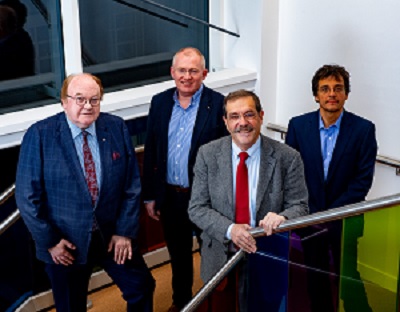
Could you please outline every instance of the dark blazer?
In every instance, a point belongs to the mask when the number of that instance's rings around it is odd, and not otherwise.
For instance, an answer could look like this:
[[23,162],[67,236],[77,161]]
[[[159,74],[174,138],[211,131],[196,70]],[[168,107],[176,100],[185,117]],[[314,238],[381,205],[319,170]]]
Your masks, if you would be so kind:
[[[147,131],[147,135],[145,143],[143,185],[143,200],[156,200],[156,209],[158,210],[162,207],[165,196],[167,170],[168,148],[168,129],[174,103],[173,95],[177,88],[172,88],[156,95],[152,99],[148,118]],[[197,152],[200,146],[227,134],[227,130],[223,121],[223,95],[204,86],[196,119],[193,131],[188,163],[189,184],[191,185],[193,178],[193,169]]]
[[48,249],[54,246],[62,239],[67,239],[77,247],[73,253],[77,264],[86,262],[92,227],[94,214],[106,244],[110,241],[111,235],[119,235],[136,239],[138,228],[140,184],[138,168],[130,136],[122,119],[102,112],[96,121],[96,132],[98,140],[101,161],[102,173],[99,197],[95,211],[93,209],[90,196],[82,168],[80,164],[65,113],[59,114],[38,122],[29,128],[23,139],[17,172],[16,187],[16,201],[22,216],[35,241],[37,257],[44,262],[53,263]]
[[[228,136],[215,141],[201,147],[198,154],[194,171],[195,175],[189,209],[189,218],[203,231],[201,236],[203,240],[201,252],[202,257],[201,266],[201,276],[204,281],[208,281],[226,262],[228,258],[228,242],[225,236],[228,229],[235,219],[235,213],[233,191],[232,156],[232,138]],[[259,174],[256,199],[256,223],[263,219],[268,212],[274,212],[291,219],[308,214],[307,198],[308,196],[304,176],[303,164],[299,153],[285,145],[261,135],[261,144]]]
[[292,118],[289,123],[286,139],[286,143],[300,152],[304,163],[306,180],[308,188],[310,213],[312,213],[359,202],[364,200],[372,184],[377,150],[377,144],[375,136],[375,127],[373,123],[350,112],[344,111],[339,133],[328,172],[327,180],[324,182],[323,163],[321,149],[319,125],[319,111]]

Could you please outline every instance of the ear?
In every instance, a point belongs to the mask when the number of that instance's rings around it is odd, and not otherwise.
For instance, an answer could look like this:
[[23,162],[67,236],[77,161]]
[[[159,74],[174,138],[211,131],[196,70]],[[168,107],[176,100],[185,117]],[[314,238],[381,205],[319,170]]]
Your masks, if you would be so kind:
[[172,66],[170,68],[170,73],[172,78],[174,79],[174,70]]
[[208,70],[206,69],[204,69],[202,74],[203,78],[203,81],[205,79],[208,73]]
[[263,121],[264,113],[264,112],[262,109],[259,114],[261,121]]
[[224,116],[223,115],[223,120],[228,131],[229,132],[230,132],[229,129],[228,125],[228,121],[226,117]]
[[320,100],[318,96],[313,97],[315,98],[315,102],[318,103],[320,103]]

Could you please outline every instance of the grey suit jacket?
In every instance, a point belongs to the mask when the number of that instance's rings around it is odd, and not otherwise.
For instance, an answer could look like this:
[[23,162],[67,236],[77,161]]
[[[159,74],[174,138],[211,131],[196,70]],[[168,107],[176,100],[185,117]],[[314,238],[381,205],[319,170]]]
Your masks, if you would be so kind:
[[[203,241],[202,248],[201,276],[204,281],[208,281],[224,264],[227,260],[228,248],[228,242],[225,235],[229,226],[234,222],[235,214],[233,191],[232,156],[232,137],[224,137],[201,147],[198,153],[194,170],[194,179],[191,200],[189,206],[189,217],[197,226],[203,230],[202,237]],[[256,207],[256,225],[269,212],[279,213],[289,219],[304,215],[308,213],[307,191],[304,176],[303,164],[299,153],[288,146],[261,135],[260,173],[257,190]]]

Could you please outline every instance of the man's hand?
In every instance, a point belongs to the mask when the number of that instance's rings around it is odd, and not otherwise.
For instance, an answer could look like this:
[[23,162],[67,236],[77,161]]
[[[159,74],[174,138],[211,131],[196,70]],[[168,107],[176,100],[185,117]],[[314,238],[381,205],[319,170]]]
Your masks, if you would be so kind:
[[155,210],[155,201],[152,201],[144,204],[146,208],[147,212],[149,216],[150,217],[155,220],[158,221],[160,220],[160,212]]
[[68,251],[71,250],[75,250],[76,248],[72,243],[64,239],[62,239],[57,245],[53,247],[48,249],[49,253],[50,253],[54,263],[59,264],[66,266],[73,264],[74,258],[70,252]]
[[249,225],[245,224],[234,224],[231,230],[231,238],[234,244],[248,253],[255,253],[257,249],[255,240],[249,232],[251,228]]
[[281,224],[286,220],[286,218],[273,212],[269,212],[264,218],[264,219],[259,222],[259,226],[263,228],[267,236],[271,235],[273,231],[274,230]]
[[111,252],[114,248],[114,261],[118,264],[124,264],[125,260],[128,259],[132,259],[132,250],[131,239],[126,237],[115,235],[113,235],[108,246],[108,252]]

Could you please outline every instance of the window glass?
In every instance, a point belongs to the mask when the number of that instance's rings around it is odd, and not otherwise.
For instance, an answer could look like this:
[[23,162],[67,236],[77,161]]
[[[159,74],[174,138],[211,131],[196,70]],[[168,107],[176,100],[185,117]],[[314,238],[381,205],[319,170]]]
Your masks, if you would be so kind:
[[[208,28],[202,24],[174,12],[180,12],[208,22],[208,1],[204,0],[189,1],[175,0],[159,0],[155,1],[139,0],[79,0],[79,6],[83,71],[95,74],[100,77],[107,91],[123,89],[130,87],[171,79],[169,73],[172,57],[176,51],[185,46],[194,46],[203,52],[207,59],[208,53]],[[159,7],[155,2],[165,8]]]
[[59,92],[64,75],[60,17],[60,4],[58,0],[0,0],[0,114],[26,108],[39,106],[57,102]]

